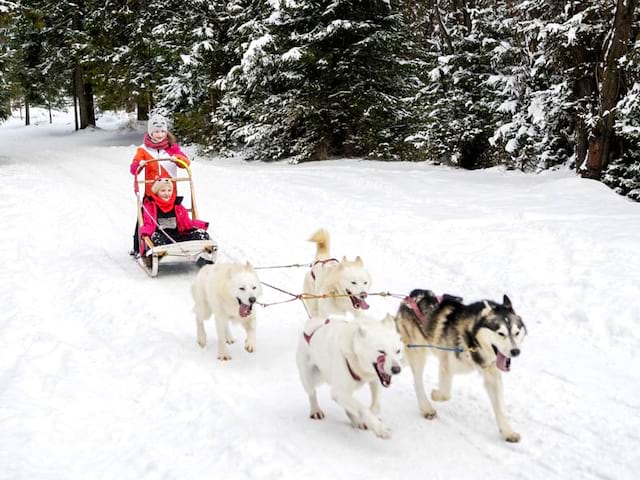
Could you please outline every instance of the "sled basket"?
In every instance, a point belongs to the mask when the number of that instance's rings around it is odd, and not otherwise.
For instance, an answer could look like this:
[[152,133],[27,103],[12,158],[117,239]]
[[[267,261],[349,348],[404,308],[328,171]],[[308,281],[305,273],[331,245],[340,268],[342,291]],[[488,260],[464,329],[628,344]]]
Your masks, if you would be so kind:
[[[159,245],[154,245],[150,238],[138,236],[139,251],[136,257],[138,262],[150,277],[155,277],[158,273],[160,259],[164,263],[171,260],[194,261],[199,265],[215,263],[218,247],[214,240],[191,240]],[[170,178],[174,184],[181,183],[188,184],[191,204],[187,209],[193,221],[198,218],[195,195],[191,170],[187,164],[179,159],[174,160],[170,158],[159,158],[146,161],[146,165],[153,162],[171,161],[184,169],[186,176]],[[138,217],[138,225],[142,226],[144,222],[143,217],[143,198],[146,188],[146,184],[152,183],[156,180],[138,179],[138,175],[146,166],[140,166],[135,173],[134,190],[136,196]],[[139,191],[142,184],[142,197]]]

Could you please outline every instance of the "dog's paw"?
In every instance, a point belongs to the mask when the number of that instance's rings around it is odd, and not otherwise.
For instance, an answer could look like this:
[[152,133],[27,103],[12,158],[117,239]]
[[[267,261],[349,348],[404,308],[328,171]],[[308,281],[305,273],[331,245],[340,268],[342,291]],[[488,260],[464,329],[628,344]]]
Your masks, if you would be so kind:
[[437,417],[437,413],[435,409],[430,409],[432,410],[426,410],[422,412],[423,417],[428,420],[432,420]]
[[372,429],[376,435],[380,438],[382,438],[387,439],[391,437],[392,431],[391,429],[381,422],[379,422],[379,424],[375,426],[376,427]]
[[229,337],[226,339],[226,343],[230,345],[234,343],[235,343],[235,340],[233,338],[229,338]]
[[207,341],[206,336],[198,336],[197,341],[198,345],[202,348],[205,348],[207,343]]
[[316,420],[321,420],[325,418],[325,415],[323,411],[322,410],[318,410],[316,411],[312,411],[310,415],[310,418]]
[[509,432],[504,434],[503,435],[504,440],[510,443],[517,443],[520,441],[521,437],[519,433],[513,432]]
[[232,359],[231,355],[227,353],[220,353],[222,354],[218,354],[217,359],[221,361],[228,361]]
[[255,347],[254,345],[250,343],[246,343],[245,346],[245,350],[250,353],[253,353],[255,351]]
[[439,390],[435,389],[431,391],[431,399],[434,401],[448,401],[450,398],[450,396],[443,393]]

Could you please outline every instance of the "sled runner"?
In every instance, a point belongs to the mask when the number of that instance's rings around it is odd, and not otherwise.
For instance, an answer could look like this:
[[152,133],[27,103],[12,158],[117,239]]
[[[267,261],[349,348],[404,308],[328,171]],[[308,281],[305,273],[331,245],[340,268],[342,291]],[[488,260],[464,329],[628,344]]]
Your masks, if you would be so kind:
[[[170,259],[180,259],[188,261],[194,261],[200,266],[215,263],[218,245],[213,239],[202,240],[175,241],[169,236],[171,243],[156,246],[148,236],[142,237],[138,227],[138,240],[139,250],[136,259],[149,276],[153,277],[157,276],[160,260],[164,262]],[[158,158],[145,162],[171,161],[183,168],[187,176],[171,178],[175,185],[182,183],[189,185],[191,205],[187,209],[193,221],[198,219],[197,209],[191,170],[188,165],[179,159],[175,160],[168,158]],[[134,190],[136,196],[138,217],[138,226],[142,226],[144,222],[143,215],[143,200],[146,184],[152,184],[155,180],[138,179],[138,175],[146,166],[140,166],[135,173]],[[139,190],[142,184],[142,196]]]

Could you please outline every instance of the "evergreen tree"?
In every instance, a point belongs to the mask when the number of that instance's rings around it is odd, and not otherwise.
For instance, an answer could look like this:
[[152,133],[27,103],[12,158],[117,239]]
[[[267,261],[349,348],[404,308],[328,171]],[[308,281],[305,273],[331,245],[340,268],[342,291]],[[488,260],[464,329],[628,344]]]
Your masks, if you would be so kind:
[[315,2],[274,1],[274,13],[263,23],[267,30],[248,44],[240,65],[231,72],[225,101],[227,106],[219,120],[230,122],[233,135],[251,148],[250,158],[268,160],[290,157],[292,161],[327,158],[331,156],[360,156],[390,158],[399,155],[398,145],[403,141],[400,129],[394,128],[409,116],[403,101],[411,87],[410,63],[405,60],[412,47],[402,21],[397,2],[335,0]]
[[15,3],[4,0],[0,0],[0,121],[5,120],[10,116],[11,110],[10,79],[8,75],[9,66],[12,61],[12,52],[9,46],[10,31],[8,28],[11,23],[12,17],[12,12],[16,7]]
[[489,80],[495,76],[492,51],[501,45],[500,33],[489,29],[501,10],[505,8],[504,2],[498,2],[497,6],[482,7],[484,3],[492,4],[497,2],[477,2],[477,8],[472,8],[463,1],[429,1],[425,7],[432,19],[430,23],[422,25],[421,34],[425,43],[423,87],[415,98],[413,106],[415,115],[419,117],[418,129],[407,138],[421,151],[424,158],[468,168],[474,168],[489,164],[489,138],[493,132],[498,116],[492,107],[495,99],[488,94],[493,90]]
[[159,44],[170,60],[172,70],[158,81],[158,104],[165,112],[174,112],[176,129],[184,140],[205,144],[215,135],[216,129],[211,121],[211,114],[217,107],[221,95],[219,83],[234,62],[227,48],[227,31],[230,21],[229,2],[197,0],[190,2],[188,11],[179,16],[175,16],[162,26],[163,32]]

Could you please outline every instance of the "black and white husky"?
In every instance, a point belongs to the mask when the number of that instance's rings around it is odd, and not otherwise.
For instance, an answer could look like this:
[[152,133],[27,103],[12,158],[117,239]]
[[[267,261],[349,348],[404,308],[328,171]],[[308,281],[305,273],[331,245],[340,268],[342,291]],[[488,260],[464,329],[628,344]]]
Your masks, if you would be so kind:
[[437,297],[432,291],[416,289],[402,302],[396,316],[396,325],[405,346],[405,356],[413,372],[414,384],[420,410],[425,418],[430,419],[436,417],[436,412],[426,395],[423,382],[423,374],[428,352],[439,358],[439,386],[430,393],[433,401],[447,401],[451,395],[452,378],[456,374],[477,370],[483,377],[485,388],[489,396],[501,435],[507,442],[518,442],[521,436],[512,429],[505,412],[501,374],[510,370],[511,360],[519,355],[527,330],[520,316],[516,314],[509,298],[505,294],[502,303],[484,300],[468,305],[463,304],[461,298],[446,295],[442,298]]

